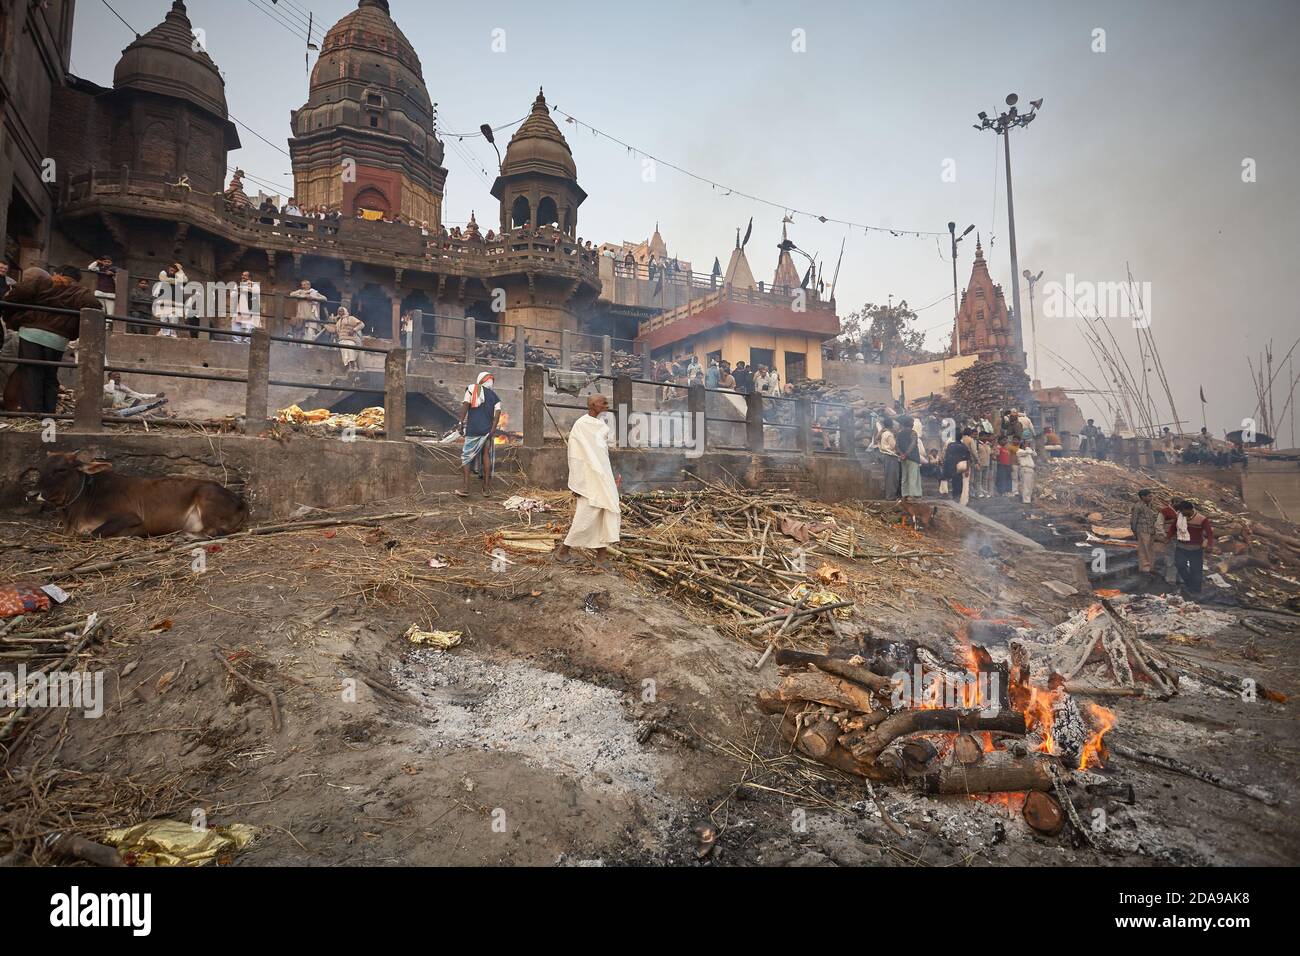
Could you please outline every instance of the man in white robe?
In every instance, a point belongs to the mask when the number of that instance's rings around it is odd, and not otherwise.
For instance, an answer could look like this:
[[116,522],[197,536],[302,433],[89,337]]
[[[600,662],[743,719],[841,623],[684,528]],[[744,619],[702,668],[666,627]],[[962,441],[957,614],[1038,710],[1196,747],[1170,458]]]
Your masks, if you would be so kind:
[[620,518],[619,491],[609,457],[610,428],[599,417],[609,407],[604,395],[596,394],[588,397],[588,411],[573,426],[568,438],[569,489],[577,496],[574,518],[567,536],[555,552],[558,560],[565,561],[571,556],[570,547],[594,549],[597,564],[607,564],[607,546],[619,542]]

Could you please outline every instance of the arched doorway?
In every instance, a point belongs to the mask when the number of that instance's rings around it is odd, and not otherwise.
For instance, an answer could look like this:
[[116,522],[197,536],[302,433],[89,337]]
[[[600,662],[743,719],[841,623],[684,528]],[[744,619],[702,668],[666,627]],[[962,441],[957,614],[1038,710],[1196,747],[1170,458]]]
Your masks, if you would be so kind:
[[531,207],[527,198],[523,196],[519,196],[515,200],[511,208],[511,223],[512,227],[517,228],[531,223]]
[[381,338],[389,338],[392,324],[392,301],[382,288],[373,284],[367,284],[355,298],[350,311],[365,323],[365,334]]
[[543,197],[538,206],[537,221],[537,226],[558,226],[559,218],[558,210],[555,201],[550,197]]
[[[429,295],[422,290],[414,290],[403,299],[401,305],[401,311],[403,315],[418,309],[421,313],[421,326],[420,333],[421,351],[431,351],[436,350],[438,343],[436,333],[438,328],[434,304]],[[407,345],[403,340],[402,345]]]
[[391,205],[387,196],[377,188],[370,185],[358,191],[354,199],[354,208],[380,214],[381,217],[389,217],[391,213]]

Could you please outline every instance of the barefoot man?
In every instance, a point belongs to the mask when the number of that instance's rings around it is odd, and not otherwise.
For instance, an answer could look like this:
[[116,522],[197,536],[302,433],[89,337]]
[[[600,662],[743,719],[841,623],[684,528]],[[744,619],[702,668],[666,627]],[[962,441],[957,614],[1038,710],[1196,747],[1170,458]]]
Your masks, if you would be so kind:
[[563,561],[569,560],[571,547],[594,549],[597,565],[607,565],[607,546],[619,541],[620,513],[618,484],[613,473],[609,456],[609,427],[598,417],[609,407],[604,395],[596,394],[588,397],[588,411],[572,427],[568,440],[569,489],[578,497],[572,524],[566,539],[555,551],[557,559]]
[[464,481],[463,489],[455,492],[459,497],[469,497],[471,468],[482,477],[482,496],[490,496],[490,482],[495,463],[495,436],[501,413],[501,403],[493,388],[494,378],[491,372],[479,373],[474,385],[467,387],[463,400],[459,428],[464,436],[461,458]]

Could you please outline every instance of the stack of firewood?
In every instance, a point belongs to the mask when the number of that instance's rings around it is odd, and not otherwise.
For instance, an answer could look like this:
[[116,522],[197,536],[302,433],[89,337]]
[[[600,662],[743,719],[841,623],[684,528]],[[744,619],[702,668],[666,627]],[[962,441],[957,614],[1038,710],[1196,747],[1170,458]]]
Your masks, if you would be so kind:
[[957,372],[954,377],[955,383],[951,390],[952,397],[965,415],[970,416],[980,415],[995,421],[1001,410],[1012,407],[1024,410],[1029,400],[1029,377],[1018,364],[1000,361],[986,362],[981,361]]

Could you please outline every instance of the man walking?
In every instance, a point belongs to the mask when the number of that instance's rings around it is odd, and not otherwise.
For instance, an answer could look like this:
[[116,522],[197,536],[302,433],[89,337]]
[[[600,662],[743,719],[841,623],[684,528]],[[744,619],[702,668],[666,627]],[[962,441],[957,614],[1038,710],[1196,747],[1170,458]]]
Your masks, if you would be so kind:
[[494,378],[491,372],[483,372],[478,375],[474,385],[467,387],[463,400],[459,428],[464,437],[461,456],[464,486],[454,494],[463,498],[469,497],[470,474],[472,469],[482,477],[482,495],[487,498],[490,494],[490,482],[495,462],[495,445],[494,438],[499,422],[502,407],[499,398],[492,388]]
[[1177,507],[1178,516],[1175,523],[1175,565],[1184,586],[1192,595],[1198,595],[1202,587],[1205,552],[1213,550],[1214,536],[1209,519],[1198,511],[1193,502],[1184,500]]
[[1132,505],[1130,516],[1130,528],[1134,534],[1137,546],[1139,572],[1148,575],[1153,574],[1155,551],[1157,536],[1157,523],[1158,513],[1154,507],[1154,499],[1150,489],[1142,489],[1137,493],[1138,501]]
[[609,455],[610,428],[600,417],[608,407],[607,399],[599,393],[588,397],[588,410],[573,426],[568,437],[568,487],[577,497],[574,518],[564,542],[556,548],[556,560],[568,562],[573,547],[593,549],[597,566],[608,567],[607,546],[619,542],[620,514],[618,482],[613,473]]

